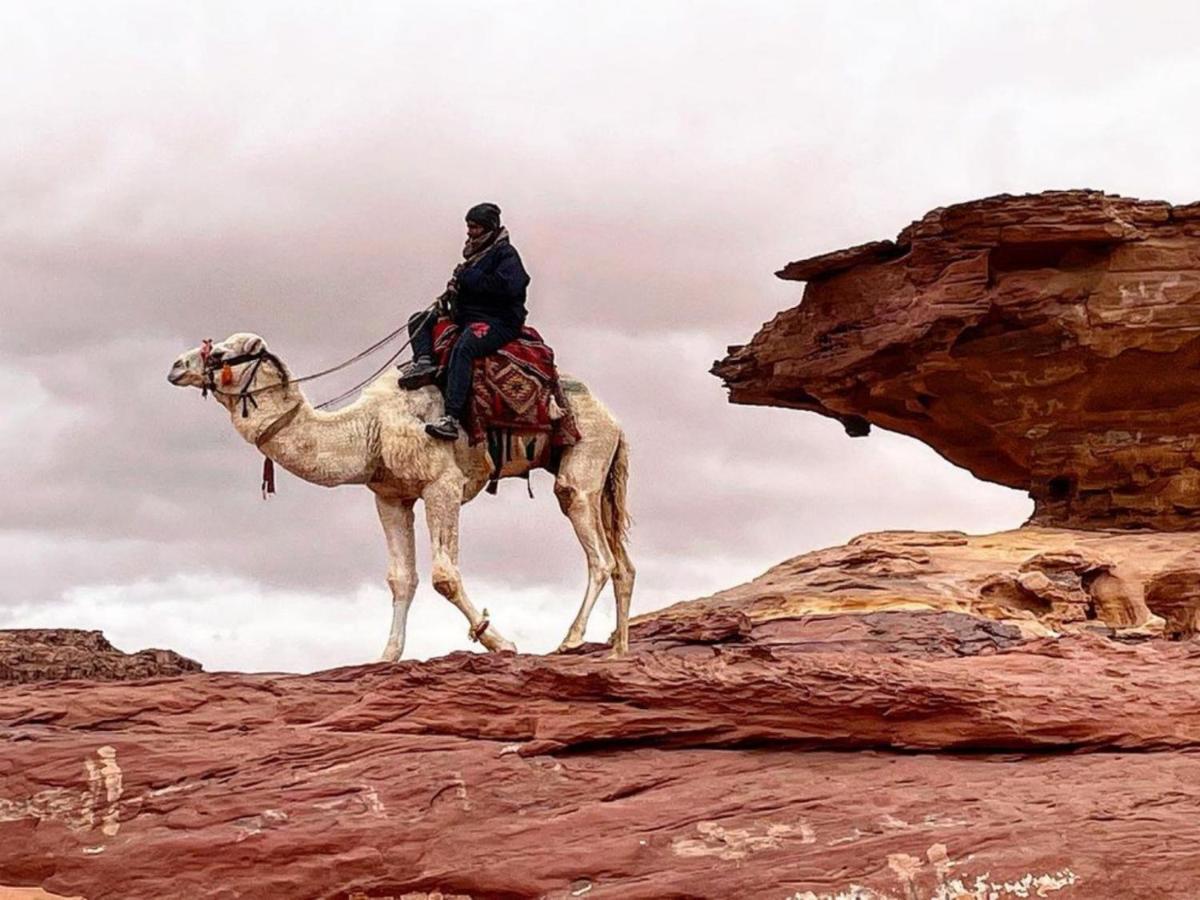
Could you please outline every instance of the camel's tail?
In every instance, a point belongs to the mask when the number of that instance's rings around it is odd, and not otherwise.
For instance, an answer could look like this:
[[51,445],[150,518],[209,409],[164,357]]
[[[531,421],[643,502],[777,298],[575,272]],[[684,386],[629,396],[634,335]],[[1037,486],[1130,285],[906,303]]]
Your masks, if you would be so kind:
[[626,548],[629,528],[632,521],[627,506],[627,484],[629,472],[629,462],[628,443],[626,437],[622,434],[607,474],[602,500],[602,516],[603,526],[619,569],[632,570]]

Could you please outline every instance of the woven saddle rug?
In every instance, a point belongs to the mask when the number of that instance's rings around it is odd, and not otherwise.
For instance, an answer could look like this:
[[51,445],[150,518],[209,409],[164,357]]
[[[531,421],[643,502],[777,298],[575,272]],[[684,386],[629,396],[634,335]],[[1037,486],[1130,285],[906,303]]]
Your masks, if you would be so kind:
[[[512,454],[512,448],[523,443],[514,439],[515,435],[538,433],[550,435],[549,448],[561,448],[577,443],[580,436],[573,414],[560,387],[553,352],[534,328],[525,325],[519,337],[495,352],[474,362],[471,399],[465,429],[472,446],[486,439],[498,471]],[[434,352],[443,375],[461,328],[447,319],[441,319],[434,325]],[[547,459],[530,460],[533,465],[546,465]]]

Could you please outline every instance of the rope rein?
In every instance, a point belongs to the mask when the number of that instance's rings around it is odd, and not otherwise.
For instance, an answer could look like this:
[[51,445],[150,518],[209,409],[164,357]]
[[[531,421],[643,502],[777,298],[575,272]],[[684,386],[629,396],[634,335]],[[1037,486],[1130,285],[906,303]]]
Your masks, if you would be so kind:
[[[255,354],[237,356],[230,360],[216,360],[214,365],[210,365],[209,360],[212,345],[210,340],[203,341],[201,355],[206,377],[204,392],[211,392],[217,395],[236,398],[242,403],[242,416],[247,418],[249,405],[257,406],[256,395],[284,387],[290,384],[301,384],[319,379],[340,371],[366,358],[394,340],[408,328],[407,323],[343,362],[323,370],[290,380],[280,361],[271,354],[263,350]],[[217,366],[227,366],[253,361],[243,388],[235,392],[221,390],[211,376]],[[313,408],[323,410],[348,398],[374,381],[388,369],[412,343],[411,335],[381,366],[365,379],[335,397],[318,404]],[[264,359],[269,359],[279,368],[284,380],[280,383],[251,389],[253,383]],[[425,312],[419,327],[423,327],[436,312],[438,304],[436,300]]]

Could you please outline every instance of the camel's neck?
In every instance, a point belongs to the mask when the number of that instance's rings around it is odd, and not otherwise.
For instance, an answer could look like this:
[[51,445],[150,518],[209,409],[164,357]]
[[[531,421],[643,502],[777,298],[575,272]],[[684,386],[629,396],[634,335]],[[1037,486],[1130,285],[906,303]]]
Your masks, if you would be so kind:
[[274,370],[257,375],[253,388],[259,392],[253,395],[257,405],[249,404],[246,417],[242,415],[243,405],[235,395],[224,394],[221,399],[229,410],[234,426],[244,439],[257,446],[266,455],[297,477],[322,486],[366,483],[374,476],[380,464],[379,439],[376,417],[359,408],[356,415],[347,410],[329,413],[314,410],[299,388],[291,384],[284,386]]

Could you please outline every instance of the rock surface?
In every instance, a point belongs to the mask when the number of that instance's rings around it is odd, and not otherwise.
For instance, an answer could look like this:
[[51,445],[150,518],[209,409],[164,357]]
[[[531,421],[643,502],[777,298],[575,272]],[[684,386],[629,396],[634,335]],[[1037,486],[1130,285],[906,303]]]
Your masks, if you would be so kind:
[[82,679],[101,681],[140,679],[161,675],[175,675],[202,670],[200,664],[169,650],[147,649],[131,654],[123,653],[106,640],[101,632],[73,629],[13,629],[0,631],[0,685],[53,680]]
[[[46,683],[0,689],[0,884],[88,898],[257,897],[661,897],[834,898],[1186,897],[1199,876],[1194,851],[1200,832],[1200,706],[1194,697],[1200,653],[1192,642],[1119,642],[1089,634],[1024,640],[1020,628],[922,602],[860,615],[798,615],[778,569],[751,586],[637,621],[631,658],[608,662],[604,648],[548,657],[457,654],[425,663],[360,666],[303,676],[208,674],[109,684]],[[802,595],[817,569],[797,571],[791,585]]]
[[981,478],[1029,491],[1035,502],[1035,523],[1067,527],[1190,530],[1200,529],[1200,437],[1194,425],[1200,415],[1200,205],[1177,206],[1086,191],[1066,191],[1016,197],[1005,195],[934,210],[889,241],[877,242],[789,264],[778,275],[808,282],[800,305],[781,313],[714,367],[735,402],[787,406],[839,418],[853,434],[865,434],[869,423],[914,436]]
[[[1194,636],[1200,616],[1200,547],[1191,533],[1114,533],[1029,526],[1011,531],[973,537],[959,532],[924,533],[899,531],[862,535],[846,545],[809,553],[784,562],[748,584],[719,593],[701,603],[681,603],[636,621],[643,641],[681,626],[713,629],[734,616],[757,622],[756,640],[762,642],[775,629],[785,641],[793,622],[809,616],[837,614],[854,632],[858,650],[879,613],[890,610],[920,610],[978,617],[1030,638],[1071,631],[1090,631],[1121,636],[1147,635]],[[908,638],[917,652],[942,653],[967,638],[953,638],[944,617],[939,627],[909,619],[916,628]],[[974,641],[993,626],[974,620],[968,639]],[[887,639],[894,648],[900,636],[889,626]]]

